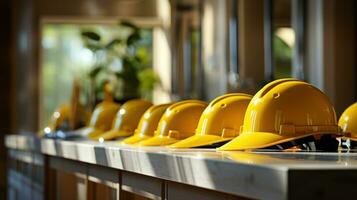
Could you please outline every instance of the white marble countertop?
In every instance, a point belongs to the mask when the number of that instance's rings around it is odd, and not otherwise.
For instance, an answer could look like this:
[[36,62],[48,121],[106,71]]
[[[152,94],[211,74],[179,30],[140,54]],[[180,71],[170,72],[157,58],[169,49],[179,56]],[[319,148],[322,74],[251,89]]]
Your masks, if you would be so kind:
[[[177,182],[237,195],[261,199],[291,199],[303,197],[305,193],[319,191],[314,195],[325,196],[332,198],[339,187],[353,186],[357,176],[357,153],[322,153],[300,152],[219,152],[213,149],[182,149],[178,150],[162,147],[134,147],[120,145],[116,142],[107,142],[101,143],[93,141],[67,141],[47,139],[39,139],[34,137],[21,135],[9,135],[5,137],[6,148],[35,152],[109,167]],[[303,187],[310,184],[308,188]]]

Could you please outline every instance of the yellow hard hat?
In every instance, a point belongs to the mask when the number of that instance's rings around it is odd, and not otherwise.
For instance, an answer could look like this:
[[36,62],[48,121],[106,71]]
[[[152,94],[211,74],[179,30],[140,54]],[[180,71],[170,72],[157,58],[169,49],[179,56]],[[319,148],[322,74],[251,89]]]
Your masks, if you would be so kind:
[[56,110],[52,113],[48,126],[43,129],[40,133],[40,135],[53,133],[54,132],[58,130],[65,129],[69,129],[69,121],[71,110],[71,108],[69,104],[63,104],[56,108]]
[[237,162],[256,165],[259,164],[275,164],[279,163],[284,164],[293,163],[291,164],[296,164],[296,159],[299,159],[295,157],[294,158],[294,154],[287,154],[289,153],[281,154],[272,154],[260,152],[252,152],[232,151],[228,151],[226,152],[222,152],[224,158],[232,160]]
[[[238,137],[219,148],[219,150],[238,150],[274,147],[280,149],[285,149],[290,147],[296,143],[308,143],[307,139],[314,141],[321,136],[321,139],[332,137],[332,133],[338,134],[339,130],[334,109],[327,96],[318,89],[307,83],[293,79],[281,79],[272,82],[263,87],[253,98],[248,106],[245,116],[242,131]],[[335,139],[330,145],[335,145]]]
[[164,115],[162,117],[159,122],[158,127],[153,137],[138,143],[141,146],[160,146],[169,145],[193,135],[197,126],[200,117],[202,113],[207,105],[205,102],[197,100],[186,100],[174,104],[167,108]]
[[339,119],[338,124],[344,134],[344,138],[349,139],[350,139],[353,141],[357,141],[357,122],[356,124],[357,117],[357,103],[355,103],[350,106],[344,111]]
[[92,139],[106,131],[108,131],[111,127],[114,118],[120,107],[120,105],[111,101],[103,101],[96,106],[92,115],[88,126],[79,130],[81,134],[81,135],[86,136],[91,139]]
[[243,123],[245,112],[249,103],[253,96],[247,94],[237,93],[232,93],[221,96],[213,100],[204,111],[201,116],[196,131],[195,135],[180,141],[169,146],[171,147],[178,148],[184,148],[195,147],[218,144],[224,142],[231,140],[239,134],[240,128]]
[[156,129],[158,125],[159,121],[166,110],[171,104],[162,104],[158,105],[155,105],[150,107],[144,114],[141,118],[138,126],[134,133],[134,135],[122,141],[122,144],[134,144],[140,142],[153,136]]
[[96,137],[95,139],[106,140],[110,140],[114,139],[118,137],[129,136],[133,134],[138,124],[141,117],[147,109],[151,106],[152,106],[152,103],[146,100],[140,99],[133,99],[135,100],[130,100],[123,104],[117,114],[114,120],[113,124],[112,129]]

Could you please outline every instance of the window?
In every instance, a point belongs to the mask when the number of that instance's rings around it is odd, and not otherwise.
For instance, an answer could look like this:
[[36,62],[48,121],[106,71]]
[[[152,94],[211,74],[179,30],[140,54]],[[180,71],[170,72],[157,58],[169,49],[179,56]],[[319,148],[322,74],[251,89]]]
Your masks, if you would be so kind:
[[277,28],[274,33],[273,39],[274,51],[274,67],[275,65],[274,77],[275,79],[291,77],[292,75],[292,51],[295,40],[295,34],[293,29],[288,27],[283,27],[285,28]]
[[293,76],[293,65],[292,61],[293,57],[293,50],[295,42],[295,33],[292,27],[292,0],[277,0],[272,2],[273,6],[272,5],[273,12],[272,37],[273,53],[274,79],[285,78]]
[[[45,128],[52,113],[59,105],[70,102],[73,80],[78,79],[81,85],[81,93],[80,100],[81,104],[88,105],[89,101],[88,95],[90,88],[90,82],[88,78],[88,74],[93,68],[97,59],[96,54],[85,46],[81,34],[82,30],[90,30],[95,32],[102,36],[103,42],[108,42],[115,38],[127,33],[125,29],[120,28],[117,24],[103,25],[53,24],[47,23],[42,26],[41,70],[40,107],[40,126]],[[152,29],[145,29],[142,34],[142,38],[140,42],[140,48],[136,49],[139,55],[145,53],[145,65],[152,67]],[[122,66],[120,60],[112,59],[109,65],[112,70],[120,71]]]

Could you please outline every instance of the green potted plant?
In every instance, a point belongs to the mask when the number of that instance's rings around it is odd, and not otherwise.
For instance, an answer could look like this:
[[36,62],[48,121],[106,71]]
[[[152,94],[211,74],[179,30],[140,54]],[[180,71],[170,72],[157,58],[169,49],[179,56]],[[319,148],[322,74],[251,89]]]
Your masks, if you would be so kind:
[[102,99],[102,91],[101,89],[104,83],[109,83],[113,85],[115,99],[120,102],[125,102],[127,99],[140,98],[152,99],[152,92],[156,84],[161,81],[150,65],[148,52],[146,48],[143,48],[143,43],[145,31],[131,23],[127,22],[121,22],[117,28],[127,33],[119,35],[108,40],[95,31],[91,30],[83,30],[81,33],[85,47],[92,51],[94,56],[95,62],[88,75],[91,83],[91,91],[90,98],[93,106]]

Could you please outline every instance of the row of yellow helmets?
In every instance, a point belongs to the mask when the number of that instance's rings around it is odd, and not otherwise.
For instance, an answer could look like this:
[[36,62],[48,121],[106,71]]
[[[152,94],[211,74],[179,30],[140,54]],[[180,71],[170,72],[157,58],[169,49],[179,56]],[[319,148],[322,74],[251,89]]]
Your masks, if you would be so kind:
[[119,143],[140,146],[168,146],[174,148],[184,148],[214,146],[221,150],[240,150],[266,148],[272,146],[294,141],[307,137],[320,138],[324,135],[346,138],[357,140],[357,123],[353,123],[357,116],[357,104],[352,105],[343,113],[338,124],[334,109],[327,96],[317,88],[308,83],[294,79],[279,79],[266,85],[257,93],[253,96],[241,93],[231,93],[218,97],[208,104],[199,100],[186,100],[174,103],[155,105],[146,100],[138,99],[128,101],[121,106],[111,101],[104,101],[97,106],[93,113],[88,126],[81,129],[81,133],[91,139],[102,141],[120,139]]

